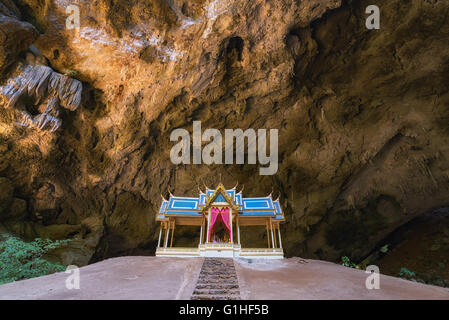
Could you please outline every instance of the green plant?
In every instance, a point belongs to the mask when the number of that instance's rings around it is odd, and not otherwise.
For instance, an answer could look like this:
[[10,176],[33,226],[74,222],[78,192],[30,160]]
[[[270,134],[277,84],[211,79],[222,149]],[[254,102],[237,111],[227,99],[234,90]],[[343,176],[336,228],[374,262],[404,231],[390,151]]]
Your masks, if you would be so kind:
[[64,271],[65,267],[59,264],[53,263],[44,259],[43,256],[49,251],[57,248],[71,240],[63,240],[53,241],[49,239],[44,240],[39,238],[36,239],[31,242],[26,242],[16,237],[7,235],[0,243],[0,284],[4,284],[10,282],[37,277],[57,272]]
[[359,266],[353,262],[350,261],[349,257],[345,256],[342,256],[341,259],[342,265],[346,267],[356,268],[359,269]]
[[413,272],[407,269],[408,268],[401,267],[399,274],[399,275],[401,278],[410,279],[408,280],[415,278],[416,276],[415,272]]
[[64,70],[63,71],[64,75],[72,77],[74,77],[78,75],[78,72],[76,70],[66,69]]

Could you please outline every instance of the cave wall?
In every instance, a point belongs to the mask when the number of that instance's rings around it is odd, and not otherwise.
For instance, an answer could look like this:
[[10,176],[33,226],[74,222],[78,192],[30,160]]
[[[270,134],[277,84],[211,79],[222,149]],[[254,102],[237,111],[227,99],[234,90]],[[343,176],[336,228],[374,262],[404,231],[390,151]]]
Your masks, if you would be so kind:
[[[16,5],[4,0],[0,12],[0,31],[6,17],[28,31],[26,47],[9,48],[0,37],[8,62],[1,62],[3,84],[16,73],[16,67],[39,59],[61,73],[67,72],[83,83],[82,106],[74,112],[63,111],[63,126],[55,133],[16,127],[14,111],[0,106],[0,174],[10,186],[10,199],[21,199],[22,213],[13,215],[8,207],[0,212],[0,221],[8,230],[24,237],[47,236],[55,238],[76,238],[74,245],[65,251],[64,261],[83,264],[110,256],[134,253],[138,248],[153,253],[159,231],[154,219],[160,204],[160,194],[197,195],[199,185],[215,186],[221,180],[228,188],[239,182],[247,196],[278,194],[288,222],[281,228],[286,255],[334,260],[345,254],[356,260],[365,257],[384,238],[401,225],[428,210],[448,205],[449,169],[448,127],[449,113],[448,3],[440,0],[376,1],[381,10],[381,30],[367,30],[365,25],[367,1],[311,0],[302,1],[224,0],[187,2],[162,0],[115,2],[105,0],[79,1],[81,24],[80,29],[67,29],[65,7],[70,1],[17,0]],[[194,120],[201,120],[203,128],[279,129],[279,170],[274,176],[260,176],[258,165],[173,165],[170,161],[170,132],[177,127],[191,131]],[[259,243],[264,236],[261,231],[244,236]],[[185,242],[190,231],[176,234]],[[9,27],[5,33],[25,34]],[[31,43],[40,52],[25,50]]]

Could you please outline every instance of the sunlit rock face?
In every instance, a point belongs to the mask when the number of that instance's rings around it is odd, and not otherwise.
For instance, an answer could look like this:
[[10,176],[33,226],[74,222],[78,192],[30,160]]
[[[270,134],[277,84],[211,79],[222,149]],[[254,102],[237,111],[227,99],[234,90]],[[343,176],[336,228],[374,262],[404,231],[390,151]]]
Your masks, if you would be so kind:
[[[354,259],[363,259],[389,234],[404,223],[430,209],[448,205],[449,169],[448,157],[449,83],[447,2],[418,0],[406,4],[401,0],[377,1],[382,13],[380,30],[367,30],[365,25],[367,1],[308,0],[304,1],[250,1],[222,0],[194,1],[77,1],[80,12],[80,28],[70,29],[66,25],[68,1],[45,1],[19,0],[14,7],[10,1],[1,1],[17,18],[11,18],[0,8],[0,14],[33,27],[26,47],[12,50],[7,67],[2,72],[3,85],[16,76],[17,65],[47,65],[56,72],[81,81],[83,85],[80,107],[74,112],[63,109],[60,114],[62,125],[56,133],[20,127],[5,106],[0,107],[0,175],[10,180],[15,198],[26,200],[26,214],[1,220],[7,229],[25,237],[45,235],[61,238],[77,238],[77,247],[65,250],[65,259],[85,263],[114,255],[153,252],[159,231],[154,219],[160,204],[160,194],[166,195],[169,187],[174,194],[194,196],[203,185],[215,186],[220,178],[230,188],[238,181],[248,196],[279,195],[288,222],[281,228],[286,255],[331,259],[346,255]],[[260,176],[258,165],[173,165],[170,160],[170,133],[178,127],[191,131],[193,120],[201,120],[203,129],[279,129],[279,170],[274,176]],[[195,246],[198,232],[187,229],[176,229],[175,239]],[[264,230],[255,228],[241,236],[246,243],[266,243]],[[37,50],[27,49],[31,43]]]

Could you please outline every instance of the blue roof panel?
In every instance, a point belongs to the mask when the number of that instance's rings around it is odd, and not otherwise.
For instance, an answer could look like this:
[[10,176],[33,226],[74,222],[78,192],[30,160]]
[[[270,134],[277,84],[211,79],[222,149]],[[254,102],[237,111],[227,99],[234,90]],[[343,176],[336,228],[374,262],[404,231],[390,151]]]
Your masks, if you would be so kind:
[[214,200],[214,202],[227,202],[227,201],[223,195],[224,194],[219,193],[221,194],[218,194]]
[[274,206],[276,210],[277,215],[278,214],[282,214],[282,212],[278,199],[277,201],[273,201]]
[[168,211],[166,214],[167,216],[172,215],[187,215],[200,216],[202,215],[198,212],[194,211]]
[[200,204],[205,205],[206,203],[206,195],[204,194],[200,194]]
[[159,213],[165,213],[166,207],[167,209],[168,201],[163,201],[160,208]]
[[246,210],[259,210],[274,209],[273,204],[271,198],[267,197],[265,198],[249,198],[243,199],[243,209]]
[[241,194],[237,194],[235,197],[235,203],[237,206],[241,206],[242,204],[242,196]]
[[271,210],[269,211],[243,211],[242,210],[241,215],[252,216],[263,215],[261,216],[272,215],[276,215],[275,211]]
[[175,197],[171,197],[170,200],[168,207],[169,210],[174,210],[178,209],[185,210],[198,210],[199,206],[199,199],[197,198],[189,198]]
[[235,201],[235,190],[231,189],[232,190],[227,190],[226,192],[232,200],[234,203]]

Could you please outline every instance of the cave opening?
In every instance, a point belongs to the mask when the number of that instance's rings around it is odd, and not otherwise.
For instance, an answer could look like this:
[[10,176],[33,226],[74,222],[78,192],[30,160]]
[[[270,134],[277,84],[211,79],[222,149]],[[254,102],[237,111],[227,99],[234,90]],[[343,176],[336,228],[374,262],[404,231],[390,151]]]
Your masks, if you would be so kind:
[[228,41],[228,43],[226,49],[226,54],[231,57],[232,57],[238,61],[242,61],[242,56],[244,44],[243,38],[236,36],[235,37],[231,37]]

